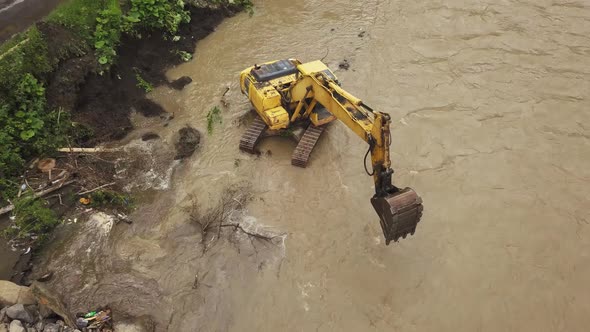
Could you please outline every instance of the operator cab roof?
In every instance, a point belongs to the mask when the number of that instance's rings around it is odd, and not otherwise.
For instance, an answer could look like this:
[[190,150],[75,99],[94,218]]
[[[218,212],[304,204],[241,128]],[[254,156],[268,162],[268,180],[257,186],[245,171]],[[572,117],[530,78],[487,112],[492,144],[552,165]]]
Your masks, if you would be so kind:
[[261,65],[252,69],[251,73],[258,82],[263,82],[272,80],[281,77],[294,74],[297,72],[297,67],[292,61],[288,60],[280,60],[275,62]]

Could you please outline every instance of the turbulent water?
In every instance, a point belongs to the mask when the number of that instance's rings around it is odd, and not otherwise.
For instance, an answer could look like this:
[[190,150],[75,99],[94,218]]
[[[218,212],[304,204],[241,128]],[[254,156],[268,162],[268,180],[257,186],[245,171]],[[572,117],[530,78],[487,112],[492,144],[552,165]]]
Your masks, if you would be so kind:
[[[102,216],[72,227],[72,233],[84,229],[84,235],[74,236],[52,255],[46,267],[57,271],[52,286],[65,289],[67,303],[73,311],[106,303],[131,316],[152,315],[157,331],[476,331],[583,331],[590,323],[590,303],[584,293],[590,273],[590,215],[588,211],[590,192],[590,4],[584,1],[413,1],[275,0],[256,2],[255,15],[242,14],[225,21],[214,33],[199,43],[193,60],[169,71],[171,80],[187,74],[194,81],[181,92],[161,87],[150,95],[176,117],[167,128],[155,120],[136,119],[141,128],[128,139],[133,145],[145,130],[157,130],[168,147],[181,127],[189,123],[204,132],[201,149],[175,169],[171,184],[147,195],[148,203],[133,216],[134,224],[113,224]],[[336,72],[345,89],[358,96],[374,109],[387,112],[394,118],[392,154],[397,186],[412,186],[425,200],[425,214],[415,236],[389,246],[384,244],[377,218],[371,207],[372,180],[364,174],[362,158],[367,146],[339,122],[331,125],[316,148],[306,170],[289,165],[294,143],[278,138],[263,141],[260,158],[238,152],[238,141],[251,117],[247,100],[239,93],[238,72],[251,64],[293,56],[303,61],[323,58],[333,69],[346,58],[351,69]],[[242,223],[245,229],[274,236],[272,242],[253,238],[238,230],[223,229],[221,241],[202,244],[199,228],[192,223],[186,208],[196,201],[203,216],[218,203],[227,188],[236,188],[234,210],[224,212],[230,222]],[[214,105],[222,108],[223,122],[208,136],[206,114]],[[231,90],[221,99],[227,85]]]

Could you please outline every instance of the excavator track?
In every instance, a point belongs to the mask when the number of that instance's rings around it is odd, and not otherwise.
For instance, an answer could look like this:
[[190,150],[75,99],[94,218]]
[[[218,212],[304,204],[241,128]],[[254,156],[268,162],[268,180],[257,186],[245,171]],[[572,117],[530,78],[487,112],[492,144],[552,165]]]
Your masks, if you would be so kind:
[[253,154],[256,154],[257,152],[255,148],[260,139],[263,135],[267,127],[267,126],[261,118],[257,116],[244,134],[241,138],[239,148],[243,151]]
[[326,126],[317,127],[310,123],[303,136],[300,140],[295,150],[292,155],[292,165],[299,167],[305,168],[307,165],[312,151],[320,137]]

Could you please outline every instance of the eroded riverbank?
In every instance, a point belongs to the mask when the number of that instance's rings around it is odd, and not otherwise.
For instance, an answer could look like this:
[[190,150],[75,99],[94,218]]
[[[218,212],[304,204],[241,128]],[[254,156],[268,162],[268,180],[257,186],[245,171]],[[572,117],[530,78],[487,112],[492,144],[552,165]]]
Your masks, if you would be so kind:
[[[169,147],[177,130],[188,123],[206,132],[206,112],[217,104],[229,84],[222,124],[205,138],[197,155],[181,164],[175,171],[172,188],[157,193],[136,213],[134,225],[117,224],[105,237],[89,239],[79,234],[51,255],[45,266],[61,275],[50,284],[71,294],[70,309],[107,302],[124,314],[136,316],[150,315],[157,331],[238,331],[311,330],[328,331],[519,330],[583,330],[588,323],[589,305],[581,293],[590,274],[587,200],[589,147],[589,30],[590,9],[584,2],[563,4],[550,2],[467,3],[463,1],[419,3],[411,2],[286,1],[258,2],[254,17],[243,14],[223,22],[215,32],[199,43],[193,60],[168,72],[170,80],[188,74],[194,81],[180,92],[162,86],[149,95],[176,118],[166,127],[137,116],[141,128],[126,140],[138,139],[143,131],[155,130]],[[238,153],[237,145],[245,127],[240,123],[249,106],[237,87],[237,73],[250,64],[288,56],[311,60],[324,57],[333,68],[346,57],[352,67],[336,72],[344,87],[377,109],[389,112],[395,120],[393,154],[396,182],[414,187],[423,196],[427,210],[415,236],[387,248],[381,240],[379,226],[368,201],[372,191],[370,179],[364,175],[362,160],[366,147],[341,124],[332,125],[314,152],[309,169],[297,169],[290,166],[291,141],[276,139],[263,142],[262,149],[272,151],[258,158]],[[200,233],[186,209],[195,199],[204,212],[217,206],[226,188],[240,188],[239,193],[251,193],[254,198],[237,208],[235,219],[287,237],[279,243],[256,242],[231,232],[204,253]]]

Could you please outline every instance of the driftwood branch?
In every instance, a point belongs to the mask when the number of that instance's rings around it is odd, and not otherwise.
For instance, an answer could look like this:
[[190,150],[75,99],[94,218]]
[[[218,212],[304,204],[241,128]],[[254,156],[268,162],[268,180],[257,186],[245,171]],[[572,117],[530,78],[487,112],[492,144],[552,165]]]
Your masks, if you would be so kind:
[[102,147],[94,148],[79,148],[68,147],[64,148],[59,148],[57,151],[65,153],[93,153],[112,152],[116,152],[120,150],[121,149],[111,148],[100,148]]
[[90,190],[88,190],[78,193],[78,195],[82,195],[90,193],[106,187],[114,185],[117,182],[112,182],[100,186]]
[[[71,184],[75,182],[75,180],[71,180],[58,185],[54,186],[38,192],[34,193],[34,197],[38,198],[46,195],[59,189],[63,187]],[[0,215],[2,215],[11,211],[14,209],[14,206],[15,205],[11,204],[1,209],[0,210]]]
[[274,240],[272,239],[282,236],[280,235],[270,236],[264,235],[257,233],[250,232],[244,229],[241,225],[236,223],[237,224],[222,224],[218,226],[221,227],[234,227],[235,230],[239,229],[240,230],[244,233],[255,238],[257,238],[263,240]]

